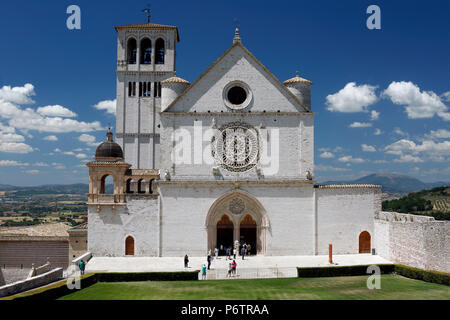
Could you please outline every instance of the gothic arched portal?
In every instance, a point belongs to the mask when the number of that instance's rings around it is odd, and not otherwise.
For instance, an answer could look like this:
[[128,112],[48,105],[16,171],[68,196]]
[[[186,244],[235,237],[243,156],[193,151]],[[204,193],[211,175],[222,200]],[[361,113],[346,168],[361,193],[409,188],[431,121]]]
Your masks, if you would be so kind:
[[220,249],[221,245],[226,247],[231,239],[231,230],[233,230],[232,237],[232,243],[239,241],[241,245],[245,242],[251,244],[253,254],[264,254],[266,251],[266,237],[269,224],[265,210],[256,198],[247,192],[240,190],[236,190],[227,193],[215,200],[208,212],[205,223],[207,231],[207,244],[209,249],[213,252],[216,247]]

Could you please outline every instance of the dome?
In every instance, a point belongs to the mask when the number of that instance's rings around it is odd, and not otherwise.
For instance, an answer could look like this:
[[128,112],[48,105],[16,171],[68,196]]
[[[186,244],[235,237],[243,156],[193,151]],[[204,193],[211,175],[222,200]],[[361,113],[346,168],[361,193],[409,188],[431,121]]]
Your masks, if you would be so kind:
[[95,160],[116,160],[123,159],[123,153],[122,149],[119,144],[115,143],[113,140],[113,135],[109,128],[108,131],[106,135],[106,141],[102,143],[97,147],[95,155]]
[[162,81],[161,84],[166,84],[177,83],[181,83],[189,85],[190,83],[187,81],[183,79],[176,76],[174,76],[172,77]]
[[287,84],[300,83],[304,83],[310,85],[312,84],[312,82],[306,79],[302,78],[297,75],[295,77],[287,80],[282,83]]

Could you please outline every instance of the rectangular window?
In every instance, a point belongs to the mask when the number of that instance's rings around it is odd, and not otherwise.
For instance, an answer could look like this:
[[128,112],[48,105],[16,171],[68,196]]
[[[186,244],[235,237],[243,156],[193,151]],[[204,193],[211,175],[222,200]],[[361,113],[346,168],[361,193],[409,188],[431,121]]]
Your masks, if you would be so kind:
[[133,84],[132,96],[135,96],[136,94],[136,82],[131,83]]
[[142,97],[142,82],[139,82],[139,97]]
[[158,82],[158,97],[161,97],[161,84],[162,83]]
[[132,82],[128,82],[128,96],[131,96],[132,94]]
[[157,86],[157,82],[154,82],[154,97],[157,97],[158,87]]
[[146,97],[147,95],[147,88],[146,87],[147,83],[145,82],[143,82],[143,96]]

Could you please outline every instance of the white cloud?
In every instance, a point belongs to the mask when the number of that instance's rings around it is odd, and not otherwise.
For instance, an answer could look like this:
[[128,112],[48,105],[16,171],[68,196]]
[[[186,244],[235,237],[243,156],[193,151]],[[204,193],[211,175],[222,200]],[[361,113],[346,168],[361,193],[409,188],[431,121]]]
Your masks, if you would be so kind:
[[75,117],[78,115],[77,114],[66,108],[62,106],[58,105],[49,105],[51,106],[39,107],[36,111],[43,116],[56,117]]
[[398,135],[405,136],[409,136],[409,134],[401,130],[401,129],[397,127],[394,129],[394,133]]
[[365,84],[363,85],[357,86],[355,82],[350,82],[345,85],[345,87],[338,92],[334,94],[328,95],[326,98],[327,110],[331,111],[352,113],[350,112],[366,112],[368,107],[377,101],[375,90],[378,87]]
[[358,122],[354,122],[348,126],[350,127],[348,128],[357,128],[370,127],[373,125],[370,123],[364,123]]
[[376,151],[375,147],[369,145],[363,144],[361,146],[363,151],[366,152],[376,152]]
[[46,163],[41,162],[37,162],[33,164],[33,166],[42,167],[46,167],[50,166]]
[[75,158],[82,159],[87,157],[87,155],[86,154],[81,153],[74,155],[77,157]]
[[101,142],[96,142],[96,137],[92,135],[86,134],[81,134],[78,138],[78,140],[85,143],[90,146],[94,146],[97,147],[100,143]]
[[450,138],[450,131],[449,131],[445,129],[439,129],[437,130],[431,130],[430,133],[425,135],[426,138],[431,139],[446,139]]
[[450,91],[446,91],[448,92],[443,93],[441,96],[442,99],[446,101],[450,102]]
[[13,160],[0,160],[0,166],[29,166],[29,163],[24,163]]
[[336,146],[333,151],[334,152],[339,152],[343,151],[343,148],[339,146]]
[[89,122],[79,121],[72,119],[66,119],[77,115],[73,111],[59,105],[53,106],[41,107],[36,110],[29,108],[22,109],[18,106],[24,104],[35,103],[29,97],[34,94],[34,88],[31,84],[27,84],[23,87],[15,87],[5,86],[0,89],[0,118],[7,119],[9,126],[24,131],[34,130],[42,132],[89,132],[103,129],[99,121]]
[[346,168],[342,168],[329,166],[325,165],[316,165],[315,168],[315,170],[322,171],[334,171],[339,172],[346,171],[350,171],[350,169]]
[[52,165],[53,168],[58,169],[66,169],[66,166],[60,163],[53,162]]
[[75,156],[75,153],[72,151],[64,151],[66,152],[62,152],[62,154],[67,155]]
[[99,110],[105,110],[107,113],[112,114],[116,114],[116,99],[112,100],[107,100],[101,101],[94,105],[93,107]]
[[5,133],[0,131],[0,143],[11,142],[22,142],[26,139],[23,136],[15,133]]
[[416,163],[423,162],[423,160],[418,157],[414,156],[407,154],[409,155],[401,155],[399,159],[394,159],[394,162],[404,163],[409,162]]
[[400,105],[404,105],[408,118],[412,119],[431,118],[436,114],[446,120],[450,120],[450,113],[447,112],[448,108],[441,100],[437,94],[431,91],[423,91],[421,92],[419,87],[413,83],[404,81],[398,82],[393,81],[384,92],[383,95],[389,97],[394,104]]
[[378,112],[374,110],[371,111],[370,120],[374,121],[379,119],[380,112]]
[[23,87],[19,87],[3,86],[0,90],[0,100],[7,101],[16,104],[31,104],[35,102],[29,97],[35,95],[34,88],[33,84],[26,83]]
[[321,153],[320,156],[322,158],[334,158],[334,154],[330,152],[324,151],[326,152]]
[[338,161],[346,163],[348,162],[351,163],[361,163],[365,162],[365,160],[361,158],[354,158],[351,156],[343,156],[338,159]]
[[376,128],[374,134],[375,135],[381,135],[383,133],[380,129]]
[[422,158],[412,157],[421,154],[431,161],[441,162],[445,160],[444,157],[446,156],[450,156],[450,141],[436,142],[429,140],[425,140],[420,143],[422,144],[417,144],[413,141],[405,139],[402,139],[394,143],[385,147],[386,154],[387,153],[401,156],[400,160],[395,162],[421,162]]
[[12,153],[16,153],[25,154],[33,151],[32,147],[24,143],[8,142],[3,142],[5,143],[0,143],[0,151],[3,152]]
[[57,136],[53,135],[51,135],[44,137],[43,140],[52,141],[58,141],[58,140]]
[[377,164],[381,164],[388,163],[388,161],[384,160],[374,160],[373,163]]

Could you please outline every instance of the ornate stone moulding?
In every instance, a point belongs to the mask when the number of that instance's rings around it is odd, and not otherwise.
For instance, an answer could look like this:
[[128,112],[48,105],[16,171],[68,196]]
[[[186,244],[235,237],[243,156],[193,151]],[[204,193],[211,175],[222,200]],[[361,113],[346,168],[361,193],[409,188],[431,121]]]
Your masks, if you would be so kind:
[[220,112],[175,112],[159,111],[158,113],[162,115],[185,116],[193,116],[197,117],[202,116],[217,116],[230,117],[228,116],[237,117],[241,117],[246,116],[244,117],[267,116],[306,116],[304,115],[310,116],[315,114],[315,112],[272,112],[274,111],[268,112],[237,112],[235,109],[234,111]]
[[348,188],[346,189],[357,188],[373,188],[380,189],[381,187],[380,185],[366,184],[350,184],[346,185],[321,185],[315,186],[316,188],[323,189],[341,189]]

